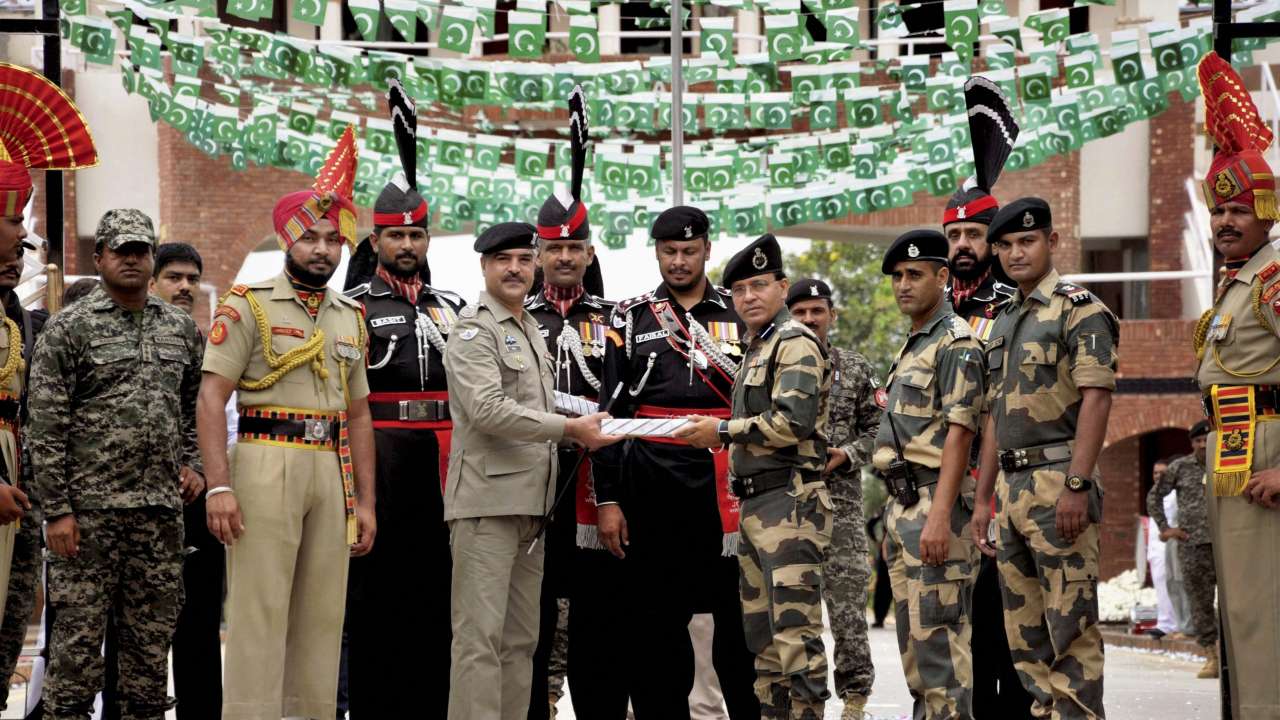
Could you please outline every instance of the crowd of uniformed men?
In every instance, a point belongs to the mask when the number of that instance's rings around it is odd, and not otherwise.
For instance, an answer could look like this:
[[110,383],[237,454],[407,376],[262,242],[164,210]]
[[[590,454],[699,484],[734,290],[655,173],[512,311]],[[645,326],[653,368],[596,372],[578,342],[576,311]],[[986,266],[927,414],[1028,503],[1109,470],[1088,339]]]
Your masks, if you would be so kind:
[[[377,197],[372,234],[359,239],[351,197],[356,147],[348,131],[311,188],[283,196],[273,212],[285,266],[272,279],[234,287],[218,303],[206,338],[189,316],[203,264],[190,246],[158,244],[150,219],[136,210],[110,210],[98,224],[94,257],[101,284],[50,318],[16,303],[32,180],[12,147],[0,167],[0,294],[6,312],[0,342],[0,512],[8,600],[0,640],[0,674],[12,672],[32,601],[44,520],[50,633],[45,718],[86,719],[105,683],[110,716],[157,720],[174,704],[165,684],[172,640],[179,718],[427,718],[519,720],[552,716],[567,676],[577,717],[592,720],[689,718],[696,673],[690,618],[712,615],[711,663],[730,718],[821,718],[830,695],[821,606],[826,602],[835,639],[835,685],[847,718],[860,718],[874,681],[865,617],[868,555],[858,471],[871,462],[890,490],[884,545],[899,646],[916,718],[1103,718],[1103,648],[1096,595],[1103,486],[1096,467],[1116,383],[1118,320],[1091,292],[1060,279],[1052,261],[1060,240],[1047,202],[1027,197],[1000,207],[990,192],[1004,159],[999,144],[974,145],[979,174],[949,201],[941,229],[910,230],[890,245],[881,265],[910,331],[882,386],[865,357],[829,342],[838,298],[822,279],[787,279],[778,241],[766,234],[729,259],[719,286],[707,276],[709,218],[685,205],[658,214],[650,230],[661,280],[653,291],[621,302],[606,301],[581,190],[586,131],[580,93],[570,100],[574,163],[570,192],[547,198],[535,224],[497,223],[474,241],[486,287],[474,303],[429,284],[429,206],[415,188],[413,163]],[[1262,152],[1269,138],[1230,67],[1212,55],[1201,68],[1218,155],[1205,186],[1215,243],[1227,271],[1197,334],[1198,374],[1210,415],[1207,465],[1213,553],[1220,584],[1230,695],[1238,717],[1280,717],[1274,583],[1278,545],[1280,336],[1280,260],[1266,235],[1280,214]],[[606,418],[684,419],[673,432],[611,431]],[[413,106],[393,87],[399,137],[412,151]],[[976,83],[980,117],[1008,114],[995,87]],[[328,289],[345,245],[354,248],[344,294]],[[1211,598],[1196,616],[1201,637],[1216,638]],[[218,659],[225,546],[226,661]],[[114,653],[99,652],[109,625]]]

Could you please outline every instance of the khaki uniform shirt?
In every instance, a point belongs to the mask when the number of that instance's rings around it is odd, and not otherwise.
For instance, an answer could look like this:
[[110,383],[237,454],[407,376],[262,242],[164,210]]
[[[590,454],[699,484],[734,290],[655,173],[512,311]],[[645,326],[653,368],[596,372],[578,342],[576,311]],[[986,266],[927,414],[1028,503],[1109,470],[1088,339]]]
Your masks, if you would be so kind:
[[[335,291],[327,291],[314,321],[286,276],[282,273],[273,279],[234,288],[217,309],[205,352],[203,370],[239,382],[261,381],[274,371],[264,353],[264,340],[278,358],[310,340],[316,331],[324,332],[323,351],[316,359],[284,373],[273,383],[261,389],[238,388],[238,404],[242,407],[271,406],[306,411],[338,412],[347,410],[348,401],[343,392],[344,368],[348,399],[357,400],[369,395],[364,360],[364,326],[358,303]],[[265,323],[256,318],[248,299],[250,292],[264,314]],[[317,365],[327,373],[315,372]]]
[[982,410],[985,367],[981,344],[969,324],[954,314],[949,302],[943,301],[921,328],[910,334],[890,371],[887,382],[887,404],[877,432],[873,463],[878,469],[885,470],[896,459],[895,430],[906,461],[935,470],[940,469],[946,437],[952,423],[976,432]]
[[[21,359],[23,355],[22,330],[17,325],[6,322],[4,330],[0,332],[0,375],[9,372],[0,382],[0,397],[18,404],[24,390],[25,367]],[[0,422],[0,454],[3,458],[5,475],[8,484],[19,485],[19,450],[14,426],[6,422]]]
[[812,331],[793,319],[785,307],[759,332],[752,337],[734,385],[732,418],[728,423],[728,434],[733,440],[730,460],[733,474],[745,478],[778,471],[803,470],[818,474],[826,465],[828,402],[832,379],[832,364]]
[[444,500],[445,520],[506,515],[544,515],[553,503],[558,467],[557,444],[563,437],[566,417],[555,414],[552,360],[536,321],[525,309],[517,317],[484,291],[476,303],[463,308],[446,347],[445,360],[451,414],[454,423]]

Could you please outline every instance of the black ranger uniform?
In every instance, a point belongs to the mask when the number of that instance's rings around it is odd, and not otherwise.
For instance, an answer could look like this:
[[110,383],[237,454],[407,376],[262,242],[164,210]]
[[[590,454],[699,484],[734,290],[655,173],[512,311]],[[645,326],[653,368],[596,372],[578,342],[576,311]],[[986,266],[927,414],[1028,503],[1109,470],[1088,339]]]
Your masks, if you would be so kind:
[[[1005,631],[996,560],[981,554],[979,571],[974,586],[972,630],[973,710],[975,717],[999,717],[1011,720],[1030,719],[1031,697],[1023,687],[1014,668]],[[944,234],[948,225],[958,222],[970,222],[989,226],[999,209],[999,203],[990,193],[1003,168],[1019,130],[1006,98],[996,85],[979,76],[970,79],[965,87],[976,173],[947,203],[942,222]],[[956,315],[967,321],[980,341],[985,344],[990,338],[994,321],[1017,289],[1009,284],[998,259],[992,253],[989,268],[979,277],[966,281],[958,278],[952,267],[952,280],[947,296]],[[971,466],[976,468],[982,439],[975,437],[972,446]]]
[[[628,440],[600,451],[595,467],[597,503],[619,503],[629,526],[625,591],[616,594],[630,604],[615,611],[615,632],[630,638],[621,647],[633,648],[621,671],[638,679],[631,692],[637,720],[678,720],[689,717],[687,698],[693,683],[693,651],[687,627],[693,613],[714,613],[713,661],[731,719],[760,718],[759,704],[754,692],[754,657],[747,648],[742,625],[737,576],[738,501],[729,488],[727,453],[692,448],[680,440],[656,438]],[[617,304],[605,356],[601,398],[619,395],[609,412],[616,417],[730,416],[733,380],[742,355],[747,330],[733,308],[729,292],[707,281],[703,298],[687,311],[675,301],[665,283],[651,292]],[[657,242],[705,237],[709,227],[706,215],[696,208],[680,206],[666,211],[656,219],[650,234]]]
[[[447,713],[452,633],[448,582],[451,572],[449,533],[443,519],[443,485],[446,474],[451,427],[443,352],[464,301],[458,295],[429,287],[429,269],[425,264],[417,277],[401,278],[381,267],[368,239],[362,242],[351,261],[347,279],[347,295],[363,304],[370,346],[365,356],[375,443],[378,541],[367,556],[351,559],[347,617],[349,706],[352,720],[379,720],[396,717],[444,717]],[[397,84],[390,94],[396,137],[406,171],[385,186],[375,202],[374,233],[388,227],[429,227],[430,209],[411,181],[415,154],[413,110]],[[409,122],[396,120],[397,106]]]

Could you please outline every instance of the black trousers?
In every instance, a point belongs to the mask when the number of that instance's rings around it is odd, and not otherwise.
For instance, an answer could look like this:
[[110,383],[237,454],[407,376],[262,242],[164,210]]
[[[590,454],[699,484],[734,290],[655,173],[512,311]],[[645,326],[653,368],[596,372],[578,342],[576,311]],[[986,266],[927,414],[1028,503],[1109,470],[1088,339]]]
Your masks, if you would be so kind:
[[443,718],[447,715],[451,636],[450,599],[451,557],[438,466],[438,440],[430,430],[376,429],[374,433],[377,456],[376,476],[378,536],[371,554],[351,560],[346,628],[348,639],[348,700],[351,720],[384,720],[388,718]]
[[891,583],[889,576],[889,567],[882,551],[881,543],[876,541],[875,525],[884,523],[884,517],[883,513],[870,521],[867,526],[867,530],[875,561],[874,593],[872,598],[873,616],[875,625],[882,626],[892,606],[893,601]]
[[746,647],[739,591],[737,558],[723,556],[723,534],[711,472],[705,473],[706,481],[691,488],[687,481],[659,466],[631,467],[633,479],[621,505],[631,531],[625,567],[626,609],[615,613],[614,628],[630,625],[634,634],[629,646],[632,704],[637,720],[688,720],[688,697],[693,685],[694,655],[688,627],[694,613],[712,613],[714,618],[713,662],[731,720],[758,720],[761,711],[754,690],[754,656]]
[[1004,625],[1003,608],[996,559],[983,555],[974,588],[972,629],[973,709],[975,718],[995,718],[1014,720],[1031,719],[1030,709],[1034,699],[1025,690],[1013,665]]
[[[178,701],[175,710],[178,720],[220,720],[222,704],[221,627],[225,569],[225,549],[207,528],[205,496],[201,496],[184,507],[184,544],[187,550],[183,566],[185,601],[176,625],[172,646],[172,657],[175,695]],[[113,620],[108,616],[104,655],[105,667],[103,698],[103,720],[120,720],[118,652],[118,636]]]
[[624,563],[605,550],[577,550],[569,613],[568,681],[574,713],[579,718],[597,720],[625,720],[631,688],[635,682],[628,656],[635,640],[625,623],[619,623],[620,590],[624,577]]
[[558,455],[560,472],[557,482],[557,496],[563,488],[566,493],[544,533],[544,568],[540,608],[540,623],[538,641],[534,654],[530,704],[527,716],[528,720],[547,720],[549,716],[549,662],[554,642],[558,615],[558,599],[568,598],[572,607],[572,580],[584,571],[578,567],[578,549],[576,545],[576,513],[574,480],[572,476],[580,453],[575,450],[561,450]]

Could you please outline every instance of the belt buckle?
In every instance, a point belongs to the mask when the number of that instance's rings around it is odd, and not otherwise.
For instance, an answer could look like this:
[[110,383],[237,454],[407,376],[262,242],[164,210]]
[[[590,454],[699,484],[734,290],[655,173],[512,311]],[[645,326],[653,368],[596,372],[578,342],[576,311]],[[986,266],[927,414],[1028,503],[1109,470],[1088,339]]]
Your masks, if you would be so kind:
[[399,410],[399,420],[404,421],[412,421],[431,420],[430,406],[433,401],[425,400],[402,400],[398,402]]
[[320,419],[304,419],[304,438],[309,441],[318,442],[329,441],[329,421]]

